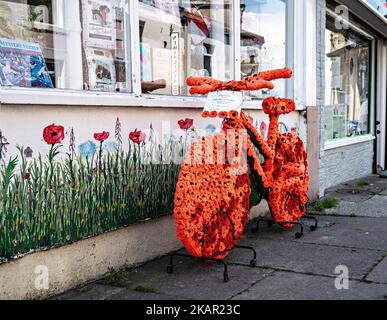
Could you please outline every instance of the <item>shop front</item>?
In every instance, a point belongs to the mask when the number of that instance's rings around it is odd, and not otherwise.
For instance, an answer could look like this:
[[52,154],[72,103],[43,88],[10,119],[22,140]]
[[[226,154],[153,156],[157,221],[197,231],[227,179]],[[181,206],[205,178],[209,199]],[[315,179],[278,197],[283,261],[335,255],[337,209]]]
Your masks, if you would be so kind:
[[[88,263],[79,260],[78,277],[70,269],[53,274],[64,275],[54,281],[58,291],[106,273],[109,266],[103,254],[114,252],[114,268],[142,262],[175,250],[177,243],[174,223],[171,214],[178,166],[190,142],[205,134],[211,134],[220,129],[221,119],[204,119],[201,115],[207,98],[190,95],[185,81],[188,76],[205,77],[209,76],[223,81],[242,78],[264,70],[282,68],[288,65],[294,69],[293,80],[277,80],[275,89],[246,93],[242,109],[253,118],[254,124],[266,138],[270,121],[262,110],[262,99],[271,96],[295,98],[297,110],[281,119],[281,131],[297,132],[308,144],[306,110],[309,106],[316,108],[316,46],[315,37],[316,1],[275,0],[271,1],[251,0],[179,1],[111,0],[0,0],[0,173],[10,172],[12,182],[1,185],[8,196],[0,200],[0,271],[13,267],[5,261],[15,256],[39,249],[76,242],[75,247],[107,248],[96,254],[102,266],[91,275]],[[12,292],[14,297],[34,296],[29,287],[21,285],[27,292]],[[151,161],[144,166],[137,166],[138,154]],[[74,261],[71,245],[66,252],[67,261]],[[126,178],[119,181],[114,178],[117,171]],[[260,207],[256,213],[265,215],[267,207]],[[312,26],[306,33],[303,24]],[[52,260],[55,268],[63,265]],[[138,250],[138,241],[145,250]]]
[[[327,1],[321,14],[325,20],[325,29],[320,31],[324,54],[320,61],[323,78],[320,94],[325,96],[321,114],[320,159],[320,195],[323,195],[325,189],[343,182],[359,178],[385,168],[386,164],[385,160],[386,86],[386,52],[387,20],[376,12],[365,3],[359,2],[351,6],[344,1],[335,2]],[[324,28],[324,24],[319,24],[320,28]],[[368,15],[374,16],[371,21]]]

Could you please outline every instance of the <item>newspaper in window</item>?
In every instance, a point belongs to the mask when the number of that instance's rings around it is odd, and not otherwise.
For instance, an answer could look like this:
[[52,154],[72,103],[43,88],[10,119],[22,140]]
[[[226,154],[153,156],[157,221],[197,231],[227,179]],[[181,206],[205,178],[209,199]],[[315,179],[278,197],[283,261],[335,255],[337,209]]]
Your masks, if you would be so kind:
[[53,86],[40,46],[36,43],[1,38],[0,41],[0,85],[6,86],[31,87],[52,88]]

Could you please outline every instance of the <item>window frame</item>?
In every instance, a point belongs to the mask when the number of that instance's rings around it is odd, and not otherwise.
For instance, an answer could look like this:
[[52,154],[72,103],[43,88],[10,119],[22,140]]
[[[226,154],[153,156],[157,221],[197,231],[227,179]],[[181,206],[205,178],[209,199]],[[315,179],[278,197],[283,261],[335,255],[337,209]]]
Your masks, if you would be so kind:
[[[141,76],[139,32],[139,0],[126,0],[124,5],[126,50],[126,71],[128,86],[131,92],[103,92],[55,88],[49,89],[10,87],[0,86],[0,104],[21,105],[54,105],[77,106],[98,106],[107,107],[111,106],[128,107],[158,107],[181,108],[204,108],[206,98],[195,96],[181,96],[146,94],[141,93]],[[241,64],[240,55],[241,51],[240,40],[240,23],[241,19],[240,12],[241,0],[233,0],[233,12],[232,16],[233,30],[233,41],[232,60],[234,67],[232,71],[236,80],[241,80]],[[294,67],[294,60],[296,44],[296,37],[293,32],[295,21],[295,0],[286,0],[286,60],[288,65]],[[256,99],[244,102],[243,108],[249,110],[261,110],[262,99]],[[293,78],[287,81],[286,94],[289,98],[294,96],[294,82]],[[300,111],[305,109],[305,105],[299,105],[296,110]]]
[[[369,133],[363,135],[352,137],[347,137],[339,139],[331,140],[326,140],[324,137],[324,150],[330,150],[338,148],[366,142],[371,142],[376,139],[375,132],[375,110],[376,106],[375,104],[376,100],[375,92],[376,70],[376,43],[377,39],[372,35],[366,31],[356,24],[352,23],[350,19],[345,21],[352,29],[360,34],[366,38],[370,41],[370,61],[369,66],[370,68],[369,85]],[[326,15],[330,15],[334,18],[338,18],[343,19],[343,17],[339,17],[334,11],[329,8],[326,8]],[[324,100],[324,109],[327,103]],[[325,124],[325,118],[324,120],[324,126]],[[324,94],[325,97],[325,91]]]

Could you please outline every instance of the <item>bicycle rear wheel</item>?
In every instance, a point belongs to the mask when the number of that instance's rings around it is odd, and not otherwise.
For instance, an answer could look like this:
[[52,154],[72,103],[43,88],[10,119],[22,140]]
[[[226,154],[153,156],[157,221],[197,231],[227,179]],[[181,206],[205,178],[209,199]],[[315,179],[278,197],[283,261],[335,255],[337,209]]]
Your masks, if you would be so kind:
[[278,140],[276,146],[273,175],[274,186],[272,191],[270,192],[268,201],[274,221],[281,224],[284,228],[292,228],[295,224],[286,224],[286,222],[296,222],[306,213],[306,206],[308,199],[308,188],[309,180],[307,154],[302,140],[296,135],[292,133],[285,133]]
[[227,164],[220,151],[215,147],[209,147],[219,145],[220,135],[203,137],[200,142],[194,143],[182,164],[176,189],[174,214],[177,231],[177,236],[183,243],[190,254],[195,257],[219,259],[223,259],[242,237],[243,231],[248,218],[250,197],[250,180],[246,166],[240,163],[236,165]]

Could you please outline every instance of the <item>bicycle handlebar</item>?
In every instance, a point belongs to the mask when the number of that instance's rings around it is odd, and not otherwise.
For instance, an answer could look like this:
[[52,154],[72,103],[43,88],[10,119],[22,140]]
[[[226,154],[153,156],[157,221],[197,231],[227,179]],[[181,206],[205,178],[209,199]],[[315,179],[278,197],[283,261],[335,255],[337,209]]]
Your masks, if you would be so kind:
[[231,80],[233,81],[224,82],[214,79],[210,77],[191,77],[187,78],[187,85],[191,86],[190,93],[193,94],[199,94],[203,95],[207,94],[211,92],[228,90],[231,91],[256,91],[262,89],[268,89],[272,90],[274,88],[274,84],[270,81],[278,79],[287,79],[292,77],[292,71],[290,67],[287,68],[261,72],[257,74],[251,76],[239,81]]

